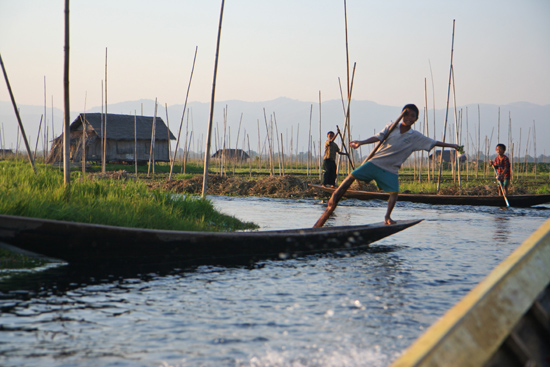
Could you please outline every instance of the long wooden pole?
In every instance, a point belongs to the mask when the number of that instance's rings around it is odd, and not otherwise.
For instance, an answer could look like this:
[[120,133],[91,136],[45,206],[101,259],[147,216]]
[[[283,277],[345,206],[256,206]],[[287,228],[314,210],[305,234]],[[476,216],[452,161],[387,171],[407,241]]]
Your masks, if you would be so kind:
[[153,166],[153,176],[154,174],[154,169],[155,161],[154,163],[155,139],[156,126],[157,105],[158,107],[157,101],[157,97],[155,100],[155,110],[153,119],[152,123],[151,138],[150,147],[150,151],[148,165],[148,171],[147,176],[148,178],[151,172],[151,162]]
[[321,111],[321,91],[319,91],[319,157],[319,163],[318,161],[319,169],[319,180],[323,179],[322,178],[322,164],[321,164],[323,156],[323,152],[321,148],[322,144],[322,132]]
[[[355,180],[355,179],[351,173],[347,177],[339,186],[334,192],[329,200],[327,207],[324,212],[316,223],[313,227],[322,227],[336,208],[339,201],[351,185]],[[376,146],[362,164],[364,164],[371,159],[389,136],[393,130],[397,127],[404,116],[407,110],[403,110],[396,121],[391,126],[387,133],[384,137]]]
[[[45,129],[44,127],[43,140],[43,153],[44,163],[46,160],[46,153],[47,139],[46,135],[47,125],[47,116],[46,93],[46,76],[44,76],[44,116],[43,114]],[[36,157],[36,148],[35,150],[35,159]]]
[[[456,100],[456,96],[454,72],[454,67],[451,67],[451,72],[453,88],[453,100],[454,114],[455,128],[456,144],[459,145],[460,143],[459,132],[459,128],[457,112]],[[455,158],[459,188],[461,188],[461,180],[460,161],[458,158],[458,152],[455,150],[453,153]]]
[[42,122],[44,115],[41,115],[41,117],[39,125],[38,133],[36,142],[35,147],[34,156],[33,154],[33,159],[36,160],[37,149],[40,137],[41,129]]
[[135,171],[136,181],[138,178],[138,169],[137,150],[137,120],[136,111],[134,111],[134,159]]
[[202,197],[205,198],[207,193],[208,175],[208,169],[210,157],[211,140],[212,130],[212,125],[214,109],[215,95],[215,90],[217,71],[219,55],[219,49],[221,34],[223,15],[224,8],[224,4],[225,0],[222,0],[221,7],[219,23],[219,27],[217,39],[217,43],[215,61],[212,92],[211,98],[210,113],[208,130],[206,142],[206,146],[204,160],[203,182],[202,193]]
[[70,31],[69,22],[69,6],[70,0],[65,0],[65,39],[64,62],[64,137],[63,141],[64,153],[64,183],[66,187],[70,185],[70,122],[69,76],[69,29]]
[[[499,188],[505,201],[507,207],[509,207],[510,206],[505,194],[503,185],[502,185],[501,181],[497,178],[497,182],[499,186]],[[493,165],[494,172],[497,177],[498,177],[498,174],[496,169]]]
[[103,139],[103,152],[102,169],[102,173],[106,173],[107,151],[106,147],[107,145],[107,118],[108,114],[107,109],[107,54],[107,49],[106,47],[105,60],[105,113],[104,118]]
[[[344,0],[344,4],[345,26],[346,50],[347,85],[348,105],[346,117],[346,123],[344,127],[344,133],[348,132],[347,133],[348,143],[349,146],[351,139],[351,133],[349,121],[350,119],[350,114],[351,92],[350,74],[349,59],[349,47],[348,38],[347,15],[347,7],[346,0]],[[354,65],[354,72],[355,70],[355,63]]]
[[[15,100],[8,78],[0,53],[0,63],[4,76],[10,96],[18,122],[26,147],[29,160],[34,171],[36,174],[36,169],[34,164],[34,160],[32,154],[23,126],[21,118]],[[17,157],[17,150],[16,155]]]
[[87,126],[86,115],[85,115],[87,100],[87,93],[86,91],[85,98],[83,117],[81,118],[82,122],[82,127],[83,131],[82,136],[82,159],[81,157],[82,169],[83,177],[85,177],[86,169],[86,142]]
[[338,131],[338,135],[340,136],[342,143],[342,148],[344,149],[344,153],[347,155],[349,163],[353,171],[353,169],[355,169],[349,153],[347,149],[345,144],[344,139],[339,129],[338,125],[337,124]]
[[[453,55],[454,49],[454,42],[455,24],[455,20],[453,20],[452,46],[451,49],[451,62],[449,78],[448,92],[447,101],[446,114],[444,128],[443,137],[442,141],[445,142],[446,133],[447,127],[448,116],[449,104],[450,92],[451,88],[452,72]],[[440,162],[438,178],[437,186],[437,190],[439,193],[440,187],[442,170],[442,166],[444,149],[443,146],[441,149]]]
[[188,85],[185,101],[181,120],[178,135],[177,141],[171,164],[169,178],[170,181],[172,178],[173,169],[176,158],[176,155],[179,148],[180,139],[182,127],[184,120],[185,113],[188,100],[189,93],[195,65],[198,48],[198,46],[196,46],[195,52],[190,78]]

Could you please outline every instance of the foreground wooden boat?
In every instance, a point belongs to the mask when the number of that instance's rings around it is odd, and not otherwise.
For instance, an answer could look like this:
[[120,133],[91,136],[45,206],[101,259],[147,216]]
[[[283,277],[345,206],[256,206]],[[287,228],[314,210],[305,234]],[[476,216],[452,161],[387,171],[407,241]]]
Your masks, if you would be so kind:
[[423,334],[391,367],[472,366],[496,367],[507,366],[550,366],[550,218],[469,293]]
[[[405,201],[437,205],[462,205],[485,206],[497,206],[501,207],[506,206],[503,196],[484,196],[462,195],[444,195],[422,194],[412,194],[400,193],[398,197],[398,201]],[[528,207],[543,204],[550,203],[550,195],[542,194],[534,194],[530,195],[514,195],[506,196],[511,207]],[[347,190],[343,197],[364,200],[372,200],[376,199],[388,201],[389,194],[382,192],[374,192],[358,190]],[[311,187],[329,193],[333,193],[337,188],[326,187],[319,185],[310,184]]]
[[288,258],[306,254],[345,250],[361,249],[371,243],[398,232],[420,222],[421,220],[400,221],[393,225],[386,225],[382,223],[358,226],[347,226],[268,231],[238,232],[196,232],[142,229],[80,223],[4,215],[0,215],[0,247],[21,252],[63,260],[71,264],[99,265],[104,266],[119,264],[135,265],[142,264],[209,264],[250,263],[263,258]]

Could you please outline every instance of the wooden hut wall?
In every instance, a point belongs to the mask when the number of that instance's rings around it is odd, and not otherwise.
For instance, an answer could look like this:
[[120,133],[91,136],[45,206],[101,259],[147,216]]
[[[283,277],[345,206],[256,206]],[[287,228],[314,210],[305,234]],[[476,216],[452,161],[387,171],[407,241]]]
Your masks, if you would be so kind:
[[[123,140],[116,141],[108,139],[106,149],[107,161],[125,161],[134,162],[134,157],[135,141]],[[101,147],[101,140],[95,136],[95,139],[88,138],[86,146],[86,161],[100,161],[102,156]],[[169,162],[170,158],[168,152],[168,141],[155,141],[155,161],[160,162]],[[145,162],[149,160],[150,146],[150,141],[142,140],[137,140],[137,157],[138,162]],[[72,161],[81,161],[82,147],[81,139],[71,139],[70,156]],[[55,157],[58,162],[63,155],[52,153]],[[60,146],[60,151],[55,153],[62,153],[62,146]]]

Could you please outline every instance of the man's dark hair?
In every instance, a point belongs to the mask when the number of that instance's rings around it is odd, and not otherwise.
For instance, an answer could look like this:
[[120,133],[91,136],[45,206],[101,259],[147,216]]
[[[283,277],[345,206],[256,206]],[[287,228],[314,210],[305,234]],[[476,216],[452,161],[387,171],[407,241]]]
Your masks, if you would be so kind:
[[503,148],[503,151],[506,151],[506,146],[504,144],[500,143],[495,147],[499,147]]
[[416,112],[417,116],[419,116],[419,111],[418,107],[414,104],[408,104],[404,106],[402,110],[403,112],[406,109],[412,110]]
[[327,136],[331,134],[335,135],[334,134],[334,132],[333,131],[329,131],[327,134]]

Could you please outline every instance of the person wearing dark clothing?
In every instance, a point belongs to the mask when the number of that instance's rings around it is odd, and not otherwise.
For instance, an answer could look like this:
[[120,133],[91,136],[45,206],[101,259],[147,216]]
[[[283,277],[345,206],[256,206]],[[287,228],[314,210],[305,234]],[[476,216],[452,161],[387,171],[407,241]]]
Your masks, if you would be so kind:
[[[337,168],[335,160],[337,154],[345,155],[345,153],[340,152],[338,145],[334,141],[337,135],[335,135],[333,131],[329,131],[327,135],[327,139],[325,143],[325,147],[323,165],[323,175],[322,186],[330,186],[334,187],[336,184],[336,174]],[[336,134],[340,133],[339,128]]]

